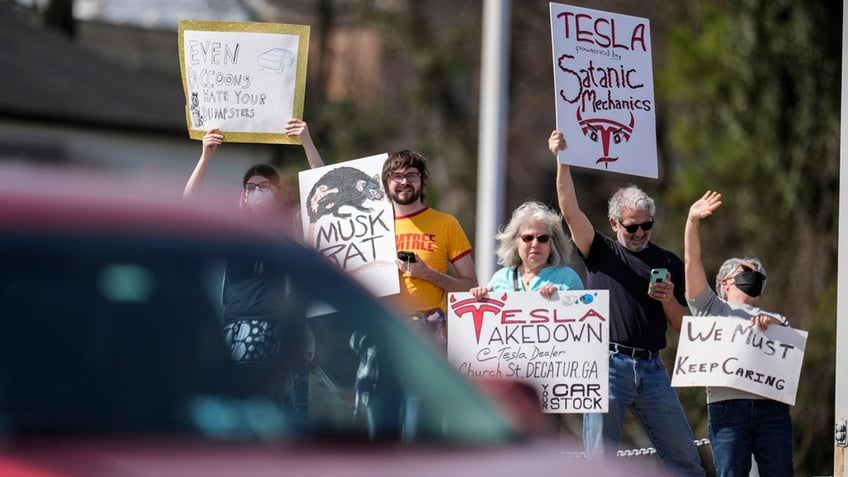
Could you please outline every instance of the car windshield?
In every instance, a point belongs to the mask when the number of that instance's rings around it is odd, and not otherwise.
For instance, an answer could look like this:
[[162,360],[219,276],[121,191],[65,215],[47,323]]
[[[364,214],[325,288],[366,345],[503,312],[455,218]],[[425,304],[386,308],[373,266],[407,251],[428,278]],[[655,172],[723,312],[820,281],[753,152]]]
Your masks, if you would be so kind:
[[312,251],[292,243],[253,243],[213,239],[197,240],[100,234],[5,234],[0,237],[0,312],[4,327],[0,344],[0,432],[13,435],[145,433],[199,436],[217,439],[293,439],[331,436],[368,440],[426,441],[475,444],[499,442],[513,435],[499,415],[425,343],[375,300]]

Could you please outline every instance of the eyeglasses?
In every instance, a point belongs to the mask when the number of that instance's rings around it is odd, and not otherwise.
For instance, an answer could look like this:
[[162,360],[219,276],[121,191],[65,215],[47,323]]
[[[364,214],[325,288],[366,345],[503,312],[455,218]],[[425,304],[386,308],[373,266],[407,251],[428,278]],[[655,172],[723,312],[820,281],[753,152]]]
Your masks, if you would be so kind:
[[521,240],[526,243],[530,243],[535,239],[540,243],[547,243],[550,239],[550,235],[545,234],[535,235],[530,234],[520,235]]
[[643,231],[647,231],[651,230],[655,222],[652,220],[643,223],[637,224],[624,225],[619,219],[618,224],[625,228],[626,231],[631,234],[636,233],[639,228],[641,227]]
[[258,184],[248,183],[244,183],[244,190],[248,192],[253,192],[258,189],[261,191],[267,191],[271,189],[272,185],[271,181],[264,181]]
[[391,180],[398,183],[402,183],[404,179],[409,183],[415,183],[420,180],[421,174],[417,172],[412,172],[404,174],[397,173],[393,173],[389,176]]

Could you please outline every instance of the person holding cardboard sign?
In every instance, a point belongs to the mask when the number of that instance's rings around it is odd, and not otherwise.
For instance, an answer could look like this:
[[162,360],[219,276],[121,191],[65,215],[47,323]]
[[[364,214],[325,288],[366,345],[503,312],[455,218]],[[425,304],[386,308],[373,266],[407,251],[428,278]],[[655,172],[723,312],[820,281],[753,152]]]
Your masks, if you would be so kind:
[[472,288],[468,291],[479,299],[491,291],[539,291],[544,298],[550,299],[557,290],[571,290],[583,288],[582,280],[574,269],[566,265],[571,253],[571,244],[562,227],[561,217],[542,203],[528,200],[515,209],[508,224],[495,237],[500,243],[498,250],[498,263],[504,267],[496,271],[487,285]]
[[[261,366],[279,361],[283,356],[292,356],[292,366],[279,383],[281,399],[297,419],[305,417],[308,409],[308,390],[309,380],[308,361],[314,353],[314,336],[305,321],[281,320],[278,314],[268,312],[282,299],[271,292],[286,289],[285,285],[275,287],[273,277],[285,282],[289,277],[275,275],[277,271],[269,269],[263,257],[249,257],[227,260],[221,297],[224,306],[223,333],[233,362],[250,366]],[[276,168],[267,164],[256,164],[247,169],[243,177],[239,205],[239,210],[250,213],[259,220],[268,219],[272,225],[282,220],[294,219],[294,215],[288,216],[284,214],[286,189]],[[224,136],[216,128],[207,132],[202,141],[202,154],[184,188],[183,197],[187,198],[197,193],[203,184],[208,165],[217,147],[224,143]],[[286,134],[300,137],[311,167],[321,167],[323,163],[311,139],[306,122],[291,118],[283,129]],[[303,314],[293,313],[289,316],[298,316]]]
[[[717,475],[721,477],[748,476],[752,465],[751,459],[752,453],[762,475],[780,477],[793,475],[792,425],[788,405],[740,390],[713,386],[706,389],[708,408],[708,435],[712,448]],[[761,329],[765,329],[771,325],[788,325],[786,318],[779,314],[765,311],[757,306],[767,279],[765,269],[757,258],[730,258],[724,261],[716,276],[716,292],[710,289],[701,256],[700,221],[708,217],[722,205],[722,194],[708,190],[701,198],[694,202],[690,208],[684,231],[684,256],[687,287],[686,296],[690,309],[695,316],[719,316],[738,317]]]
[[[683,262],[674,254],[651,242],[656,204],[645,192],[635,186],[621,188],[610,198],[608,206],[608,223],[614,237],[603,234],[594,227],[579,205],[569,165],[558,162],[556,185],[559,205],[575,246],[587,268],[587,289],[610,289],[609,409],[607,413],[586,413],[583,418],[583,441],[590,458],[615,456],[625,415],[628,408],[642,425],[664,464],[673,475],[704,476],[692,431],[659,353],[666,345],[665,335],[668,326],[679,332],[686,309],[683,291]],[[563,133],[554,129],[548,140],[549,149],[554,156],[567,147]],[[664,280],[650,283],[651,269],[668,269]]]
[[400,284],[400,293],[394,296],[392,303],[401,313],[407,315],[412,323],[423,329],[442,347],[446,347],[447,332],[446,325],[447,292],[465,291],[478,284],[470,243],[458,220],[452,215],[431,208],[423,202],[426,195],[425,189],[428,178],[427,160],[422,154],[409,150],[392,152],[385,161],[382,170],[382,184],[393,205],[395,233],[397,250],[408,253],[400,254],[396,262]]
[[[243,179],[243,189],[240,201],[240,208],[251,210],[266,210],[282,203],[285,192],[277,170],[268,164],[257,164],[249,168]],[[224,136],[218,129],[210,129],[202,139],[202,153],[184,188],[183,197],[188,197],[197,192],[202,186],[210,160],[219,146],[224,143]],[[294,118],[287,121],[283,132],[288,135],[300,137],[310,168],[316,168],[324,165],[319,153],[310,136],[307,122]]]

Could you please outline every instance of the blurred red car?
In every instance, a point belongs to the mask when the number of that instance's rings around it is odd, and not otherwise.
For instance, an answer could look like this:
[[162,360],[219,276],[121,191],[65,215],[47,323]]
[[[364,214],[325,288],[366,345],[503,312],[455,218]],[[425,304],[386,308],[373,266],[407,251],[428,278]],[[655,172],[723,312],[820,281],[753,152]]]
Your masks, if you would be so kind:
[[[421,475],[506,476],[598,472],[589,462],[565,456],[556,440],[530,438],[517,429],[509,402],[495,404],[459,375],[438,353],[357,284],[315,252],[286,237],[290,234],[250,219],[234,209],[235,197],[191,202],[180,198],[181,185],[156,178],[0,168],[0,311],[4,329],[0,336],[0,475],[39,477],[120,476]],[[262,271],[264,318],[232,325],[222,301],[222,286],[241,268]],[[600,475],[642,475],[631,466],[626,469],[604,467]],[[257,324],[282,327],[279,334],[257,333]]]

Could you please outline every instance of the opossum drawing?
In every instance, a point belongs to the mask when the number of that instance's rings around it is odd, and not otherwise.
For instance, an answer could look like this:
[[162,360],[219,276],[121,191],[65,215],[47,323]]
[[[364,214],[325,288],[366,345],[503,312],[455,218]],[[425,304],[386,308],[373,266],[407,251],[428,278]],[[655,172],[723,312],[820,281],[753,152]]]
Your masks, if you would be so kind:
[[344,166],[332,170],[323,175],[313,186],[307,198],[308,202],[308,214],[310,223],[314,223],[323,216],[330,214],[339,218],[348,218],[351,214],[340,211],[341,207],[348,206],[363,212],[370,212],[370,208],[364,206],[365,200],[382,200],[384,195],[378,175],[370,177],[360,170],[353,167]]

